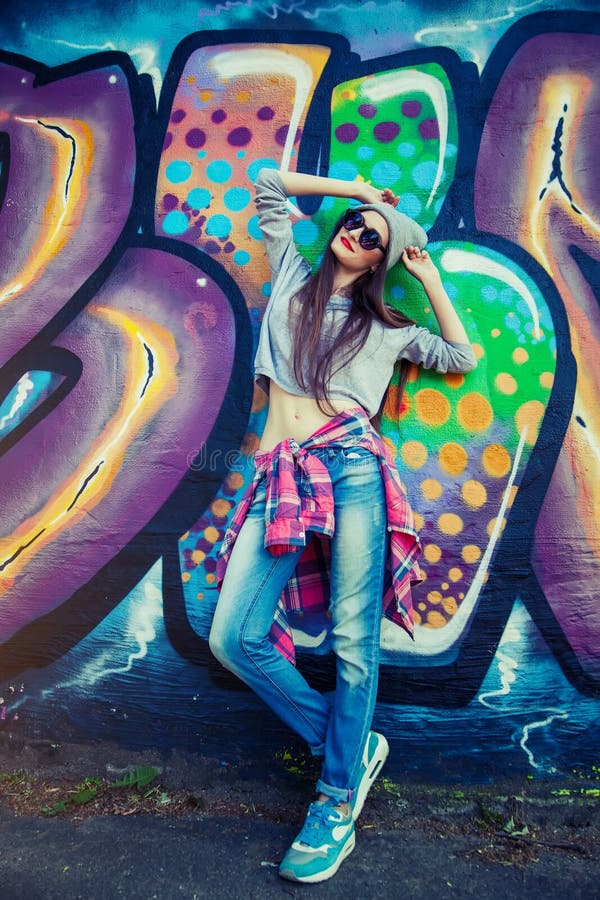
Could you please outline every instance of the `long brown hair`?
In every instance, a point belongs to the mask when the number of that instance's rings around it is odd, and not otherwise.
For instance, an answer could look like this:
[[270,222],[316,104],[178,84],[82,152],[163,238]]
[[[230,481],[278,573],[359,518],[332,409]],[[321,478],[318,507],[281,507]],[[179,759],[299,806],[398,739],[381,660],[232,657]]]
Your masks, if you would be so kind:
[[[356,279],[350,287],[351,308],[339,333],[333,335],[333,340],[323,340],[322,330],[327,303],[333,291],[336,258],[331,248],[331,241],[342,225],[344,217],[340,217],[333,230],[318,270],[305,282],[295,295],[290,305],[290,325],[293,335],[293,364],[295,377],[300,387],[314,396],[321,412],[327,415],[335,415],[335,410],[329,396],[329,385],[334,374],[340,370],[353,355],[361,350],[368,338],[373,318],[379,319],[384,325],[397,328],[405,327],[415,323],[403,313],[385,303],[383,295],[386,273],[385,265],[378,266],[374,272],[368,271]],[[400,366],[399,396],[401,397],[410,366],[402,362]],[[372,420],[378,429],[384,403]]]

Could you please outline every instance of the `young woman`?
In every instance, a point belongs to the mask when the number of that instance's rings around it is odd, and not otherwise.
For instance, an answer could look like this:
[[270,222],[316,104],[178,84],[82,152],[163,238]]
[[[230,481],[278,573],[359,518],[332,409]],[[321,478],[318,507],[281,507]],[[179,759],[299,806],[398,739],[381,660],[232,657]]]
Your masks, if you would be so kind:
[[[293,881],[316,882],[331,877],[355,845],[354,825],[372,782],[389,753],[386,739],[370,729],[377,692],[381,617],[383,613],[412,633],[410,582],[418,577],[418,538],[396,469],[371,421],[378,413],[397,360],[407,360],[441,372],[466,372],[477,364],[467,336],[427,252],[425,231],[395,209],[398,200],[389,189],[379,190],[365,183],[263,169],[256,182],[256,203],[273,281],[270,299],[264,315],[255,362],[255,378],[269,395],[268,418],[255,459],[255,477],[239,506],[223,543],[217,573],[221,588],[210,636],[210,647],[221,663],[248,684],[324,761],[305,824],[280,865],[280,875]],[[311,688],[293,663],[293,648],[285,643],[286,633],[274,622],[282,593],[288,586],[287,608],[312,609],[312,596],[289,591],[291,576],[316,539],[328,555],[330,639],[336,658],[336,690],[328,697]],[[288,196],[323,194],[361,201],[338,222],[315,275],[295,247],[287,207]],[[398,260],[421,283],[438,320],[442,337],[416,325],[383,301],[385,275]],[[315,580],[314,561],[308,571],[308,589]]]

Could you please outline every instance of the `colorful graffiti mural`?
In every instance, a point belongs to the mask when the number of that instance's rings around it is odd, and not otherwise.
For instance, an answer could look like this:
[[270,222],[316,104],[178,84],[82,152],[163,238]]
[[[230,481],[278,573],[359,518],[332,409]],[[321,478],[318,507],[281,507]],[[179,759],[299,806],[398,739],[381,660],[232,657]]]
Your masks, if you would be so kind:
[[[453,778],[469,759],[474,778],[500,764],[545,769],[591,766],[599,726],[598,579],[597,465],[598,215],[593,172],[600,16],[545,12],[521,18],[498,40],[482,72],[452,48],[405,47],[362,59],[345,38],[325,30],[227,30],[190,33],[174,49],[164,75],[136,70],[134,53],[109,50],[50,68],[7,49],[0,57],[0,245],[2,249],[0,409],[0,714],[5,735],[52,734],[58,709],[74,735],[108,734],[126,741],[193,747],[211,747],[260,708],[210,658],[206,639],[215,598],[216,551],[246,479],[265,418],[266,397],[251,385],[252,350],[271,286],[252,199],[252,181],[262,165],[366,179],[401,194],[401,209],[423,224],[448,293],[460,310],[480,363],[466,376],[412,373],[404,396],[391,384],[381,426],[419,516],[426,580],[416,589],[417,639],[385,627],[379,712],[390,735],[410,744],[413,772],[430,769],[442,743],[449,765],[440,777]],[[337,200],[305,198],[290,204],[297,244],[313,264],[340,209]],[[331,659],[309,621],[292,621],[301,664],[320,685],[331,683]],[[436,320],[400,270],[388,282],[388,301],[431,328]],[[572,753],[571,736],[584,732],[587,739]],[[231,721],[221,719],[225,695]],[[534,736],[550,745],[532,750]],[[248,724],[248,742],[261,740]]]

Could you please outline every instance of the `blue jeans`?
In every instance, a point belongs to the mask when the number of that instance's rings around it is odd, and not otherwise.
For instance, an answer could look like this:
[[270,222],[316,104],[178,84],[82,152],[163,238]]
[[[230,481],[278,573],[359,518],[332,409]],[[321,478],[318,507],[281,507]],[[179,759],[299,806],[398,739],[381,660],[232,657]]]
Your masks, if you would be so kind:
[[307,741],[313,754],[325,757],[317,790],[343,802],[349,800],[358,780],[363,748],[371,726],[377,691],[383,582],[387,541],[387,520],[384,488],[377,458],[360,446],[328,446],[314,449],[328,469],[333,486],[335,509],[335,532],[331,540],[331,596],[330,601],[332,649],[336,655],[336,689],[329,699],[310,686],[297,668],[277,651],[268,637],[278,600],[299,559],[296,551],[274,557],[264,546],[266,481],[259,482],[251,508],[237,538],[220,593],[210,635],[210,648],[219,661],[252,688],[290,728]]

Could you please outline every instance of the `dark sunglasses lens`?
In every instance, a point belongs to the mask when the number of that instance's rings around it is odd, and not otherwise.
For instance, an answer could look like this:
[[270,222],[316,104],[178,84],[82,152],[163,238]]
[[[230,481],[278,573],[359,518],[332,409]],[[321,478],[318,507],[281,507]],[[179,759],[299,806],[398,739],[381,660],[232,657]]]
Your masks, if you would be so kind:
[[344,215],[343,223],[347,230],[354,230],[360,228],[364,223],[363,214],[357,211],[349,210]]
[[369,228],[365,228],[359,238],[360,245],[365,249],[370,250],[376,248],[380,243],[380,235],[375,229]]

